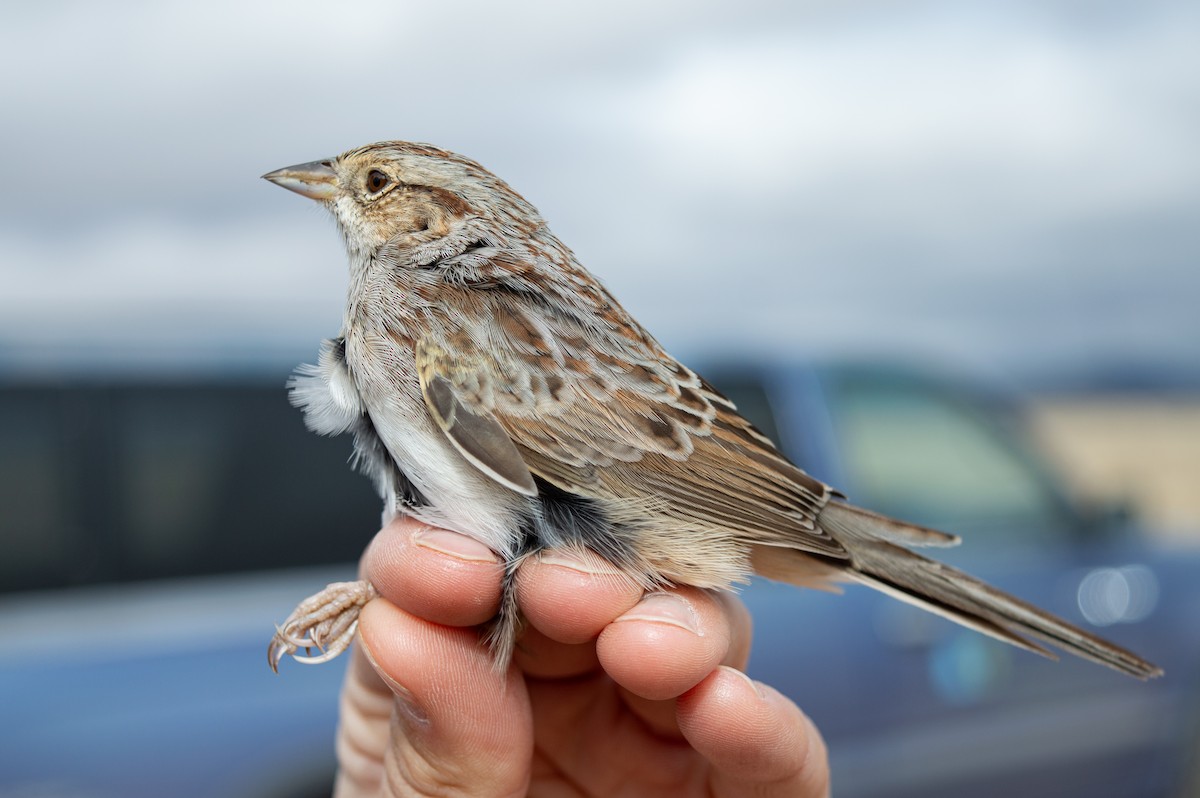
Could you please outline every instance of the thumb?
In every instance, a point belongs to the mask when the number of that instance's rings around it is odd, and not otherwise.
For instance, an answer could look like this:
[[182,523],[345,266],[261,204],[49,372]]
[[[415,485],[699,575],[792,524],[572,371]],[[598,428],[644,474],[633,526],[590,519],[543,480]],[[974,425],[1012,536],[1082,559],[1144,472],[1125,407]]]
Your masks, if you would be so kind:
[[441,626],[405,612],[384,599],[375,599],[364,608],[359,621],[360,645],[347,676],[337,743],[340,770],[335,791],[336,798],[454,794],[500,796],[526,795],[533,748],[532,718],[524,683],[515,667],[498,674],[474,630]]

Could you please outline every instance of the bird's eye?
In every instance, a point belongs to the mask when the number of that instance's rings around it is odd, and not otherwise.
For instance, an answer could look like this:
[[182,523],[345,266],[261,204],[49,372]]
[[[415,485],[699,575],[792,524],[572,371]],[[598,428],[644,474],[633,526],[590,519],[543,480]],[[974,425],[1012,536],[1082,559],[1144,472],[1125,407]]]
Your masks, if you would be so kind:
[[390,180],[386,174],[380,170],[371,170],[368,174],[366,180],[366,186],[369,192],[376,193],[380,191],[388,185]]

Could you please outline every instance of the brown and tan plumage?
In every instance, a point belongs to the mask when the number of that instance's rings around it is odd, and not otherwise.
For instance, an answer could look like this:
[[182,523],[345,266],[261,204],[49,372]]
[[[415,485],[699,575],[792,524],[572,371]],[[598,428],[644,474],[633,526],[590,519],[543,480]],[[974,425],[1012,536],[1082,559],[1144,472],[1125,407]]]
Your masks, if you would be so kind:
[[[324,434],[353,433],[359,467],[374,479],[385,501],[385,518],[401,512],[481,539],[508,562],[510,578],[521,559],[547,547],[592,548],[646,586],[677,583],[724,590],[752,573],[812,587],[858,581],[1019,646],[1047,654],[1030,636],[1143,679],[1160,673],[1155,665],[951,568],[911,552],[909,547],[954,545],[956,537],[891,519],[846,504],[840,494],[798,469],[699,376],[672,358],[576,260],[523,198],[473,161],[426,145],[385,141],[330,159],[271,172],[267,179],[327,204],[337,220],[350,254],[350,289],[341,335],[325,346],[318,366],[301,368],[292,387],[311,429]],[[353,637],[358,607],[373,595],[368,585],[335,585],[302,604],[278,632],[269,651],[273,668],[288,653],[304,661],[323,661],[342,651]],[[510,579],[488,638],[500,666],[508,662],[520,624]],[[314,658],[296,654],[313,646],[324,651]]]

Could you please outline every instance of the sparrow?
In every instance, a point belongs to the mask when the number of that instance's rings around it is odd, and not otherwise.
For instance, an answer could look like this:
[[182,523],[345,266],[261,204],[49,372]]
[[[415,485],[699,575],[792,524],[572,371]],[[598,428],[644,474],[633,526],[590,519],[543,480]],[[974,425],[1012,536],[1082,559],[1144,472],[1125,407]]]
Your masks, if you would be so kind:
[[[314,433],[353,436],[355,466],[372,479],[384,503],[384,522],[400,514],[474,537],[495,551],[505,564],[500,610],[484,635],[498,669],[508,666],[522,625],[514,584],[518,564],[546,548],[594,551],[648,591],[673,584],[725,590],[745,582],[752,573],[801,586],[836,590],[839,582],[864,584],[1013,645],[1052,657],[1042,642],[1144,680],[1162,671],[1137,655],[911,549],[956,545],[959,537],[855,507],[842,494],[796,467],[701,376],[669,355],[555,236],[535,208],[499,178],[468,158],[425,144],[389,140],[268,173],[264,179],[323,204],[333,214],[350,259],[348,297],[339,335],[323,343],[316,366],[302,366],[290,382],[290,396]],[[351,645],[360,608],[377,594],[367,582],[336,583],[301,603],[272,639],[267,657],[273,670],[287,654],[303,662],[325,662]]]

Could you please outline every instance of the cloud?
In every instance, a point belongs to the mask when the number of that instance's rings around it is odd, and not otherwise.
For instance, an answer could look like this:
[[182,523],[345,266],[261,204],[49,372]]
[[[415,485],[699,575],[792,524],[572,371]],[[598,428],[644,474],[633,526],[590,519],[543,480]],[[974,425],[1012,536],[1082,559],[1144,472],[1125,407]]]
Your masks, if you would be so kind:
[[47,246],[41,235],[7,235],[0,242],[6,257],[0,272],[0,281],[6,286],[0,318],[0,342],[25,341],[35,347],[109,344],[121,348],[194,348],[238,342],[252,350],[262,351],[304,339],[314,342],[337,333],[346,287],[345,259],[331,222],[282,217],[255,219],[251,222],[190,226],[156,217],[128,220]]
[[581,6],[540,1],[512,4],[272,3],[24,5],[0,28],[0,69],[23,78],[2,83],[7,189],[0,197],[0,346],[155,343],[167,348],[240,340],[309,349],[339,321],[345,274],[337,238],[318,211],[256,179],[267,170],[387,137],[430,140],[479,158],[537,203],[554,228],[648,325],[676,348],[830,349],[878,346],[952,350],[964,359],[1065,360],[1099,351],[1197,361],[1179,342],[1197,339],[1194,217],[1200,205],[1198,16],[1191,3],[990,2],[774,2],[634,3]]

